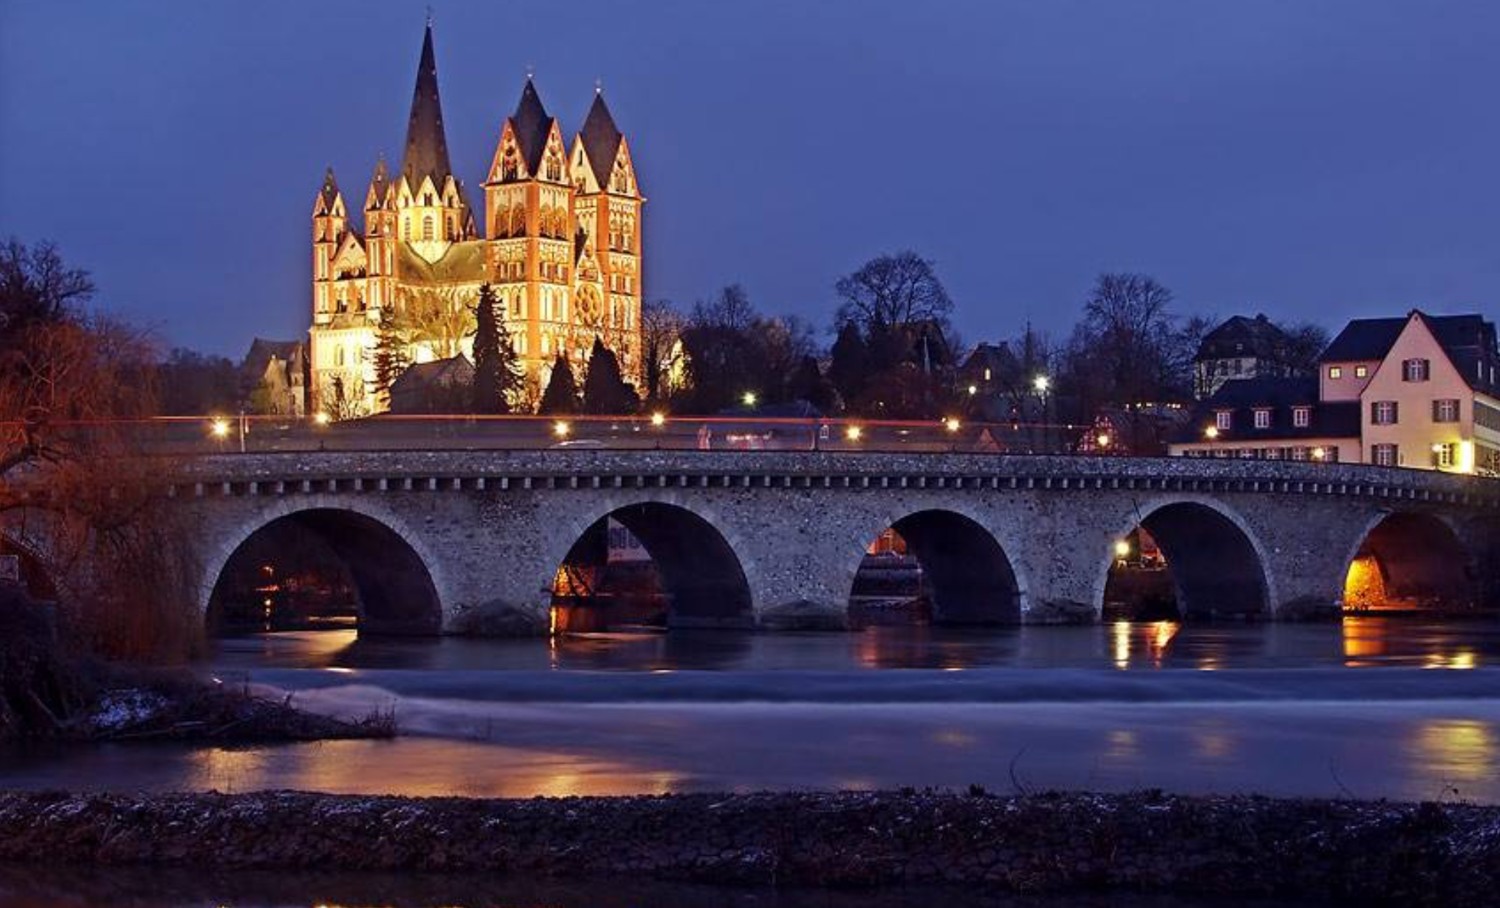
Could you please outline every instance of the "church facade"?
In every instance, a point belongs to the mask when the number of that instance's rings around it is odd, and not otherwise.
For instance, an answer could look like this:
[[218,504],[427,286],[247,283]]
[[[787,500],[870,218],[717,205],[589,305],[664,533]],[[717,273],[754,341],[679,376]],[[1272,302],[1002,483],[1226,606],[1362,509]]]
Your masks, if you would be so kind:
[[525,376],[527,397],[539,395],[559,354],[581,369],[596,337],[616,353],[628,381],[640,373],[641,217],[643,203],[628,144],[598,90],[580,130],[567,143],[560,123],[547,112],[529,76],[513,113],[504,120],[476,209],[467,188],[452,172],[443,122],[430,22],[424,37],[400,170],[391,172],[383,159],[377,164],[364,197],[361,224],[355,222],[330,168],[313,205],[312,323],[309,341],[313,406],[341,418],[378,412],[386,406],[376,369],[377,338],[398,339],[407,361],[419,363],[472,354],[473,309],[481,285],[491,284]]

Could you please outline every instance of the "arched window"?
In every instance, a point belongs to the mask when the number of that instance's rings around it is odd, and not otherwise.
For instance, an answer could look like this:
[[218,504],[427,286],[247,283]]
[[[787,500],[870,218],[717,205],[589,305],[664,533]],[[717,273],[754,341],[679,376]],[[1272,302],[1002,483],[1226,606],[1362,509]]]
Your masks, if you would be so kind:
[[557,182],[561,180],[561,160],[557,154],[554,152],[548,156],[546,167],[546,178],[551,181]]
[[435,226],[433,217],[430,215],[424,215],[422,223],[422,240],[427,241],[432,241],[435,237]]

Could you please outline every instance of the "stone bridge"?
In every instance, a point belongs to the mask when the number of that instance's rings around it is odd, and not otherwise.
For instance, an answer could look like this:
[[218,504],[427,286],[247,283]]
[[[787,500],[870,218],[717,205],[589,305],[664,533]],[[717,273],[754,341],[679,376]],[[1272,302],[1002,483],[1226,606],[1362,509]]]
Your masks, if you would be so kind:
[[810,608],[841,616],[868,544],[888,526],[900,531],[930,581],[936,619],[954,622],[1047,622],[1099,615],[1116,542],[1138,525],[1153,534],[1167,559],[1183,614],[1285,618],[1335,606],[1356,553],[1376,554],[1389,588],[1407,596],[1494,604],[1500,591],[1500,481],[1422,471],[1268,461],[988,455],[574,450],[315,453],[218,455],[192,459],[168,491],[200,528],[194,540],[201,604],[207,609],[227,564],[253,538],[283,531],[315,534],[345,563],[359,593],[362,621],[368,630],[413,633],[457,632],[483,625],[539,630],[547,628],[554,577],[587,530],[609,515],[642,541],[660,570],[672,625],[778,626],[778,616]]

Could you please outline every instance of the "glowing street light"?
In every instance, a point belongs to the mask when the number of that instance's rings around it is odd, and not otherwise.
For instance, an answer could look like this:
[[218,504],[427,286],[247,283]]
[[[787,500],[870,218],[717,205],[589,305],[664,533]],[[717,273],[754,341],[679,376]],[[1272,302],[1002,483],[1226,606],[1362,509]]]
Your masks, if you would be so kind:
[[321,426],[327,426],[331,421],[331,416],[325,411],[319,411],[314,415],[313,419],[316,425]]
[[651,413],[650,420],[651,425],[655,427],[660,427],[664,425],[666,421],[666,417],[664,413],[660,411]]
[[1122,539],[1114,542],[1114,553],[1117,558],[1123,559],[1129,556],[1131,548],[1127,540]]
[[744,406],[750,408],[756,406],[758,399],[756,392],[748,391],[743,394],[741,399]]
[[959,431],[961,427],[961,423],[959,419],[955,417],[950,417],[944,420],[944,428],[950,433],[955,433]]
[[1325,449],[1321,447],[1317,447],[1312,450],[1311,455],[1313,459],[1319,461],[1324,460],[1327,455]]
[[850,441],[858,441],[862,436],[862,428],[857,425],[851,425],[846,428],[845,433],[846,438]]
[[970,384],[967,389],[967,393],[971,396],[977,395],[977,386],[973,384]]
[[223,418],[214,418],[210,424],[210,432],[213,437],[221,439],[227,438],[230,430],[230,425],[228,420]]
[[1102,449],[1104,448],[1108,448],[1111,442],[1111,437],[1106,433],[1100,433],[1095,439],[1098,447]]
[[566,438],[570,431],[570,423],[560,420],[555,422],[552,427],[553,434],[560,438]]
[[1211,441],[1217,439],[1219,434],[1219,431],[1216,426],[1209,426],[1204,430],[1204,434],[1207,439]]
[[1044,375],[1037,375],[1033,380],[1033,387],[1036,392],[1040,394],[1044,394],[1050,389],[1050,379]]

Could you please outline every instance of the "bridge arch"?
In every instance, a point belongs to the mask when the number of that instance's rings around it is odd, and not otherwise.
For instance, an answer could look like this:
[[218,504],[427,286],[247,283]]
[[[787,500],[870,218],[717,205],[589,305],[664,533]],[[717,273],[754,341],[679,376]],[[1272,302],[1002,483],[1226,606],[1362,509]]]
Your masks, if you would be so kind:
[[[556,571],[547,606],[553,610],[553,630],[598,629],[598,622],[614,620],[610,617],[564,617],[569,609],[602,608],[605,596],[614,595],[595,580],[607,569],[610,543],[607,534],[614,528],[623,528],[644,551],[654,569],[655,589],[646,594],[659,596],[660,622],[669,627],[724,628],[749,628],[756,623],[752,587],[739,553],[745,551],[725,524],[699,509],[666,497],[638,499],[591,510],[588,517],[570,522],[564,535],[566,550],[556,553],[550,563]],[[658,623],[657,618],[636,613],[620,623]]]
[[360,633],[415,635],[439,634],[443,628],[443,604],[432,566],[438,563],[416,535],[397,518],[365,504],[355,504],[347,497],[320,496],[285,502],[235,527],[205,561],[200,597],[207,620],[213,621],[222,606],[233,571],[242,566],[237,563],[283,535],[287,542],[320,546],[337,564],[352,591]]
[[[1163,497],[1140,503],[1117,529],[1110,545],[1126,540],[1135,529],[1144,528],[1160,548],[1168,573],[1179,619],[1226,617],[1271,617],[1277,600],[1268,555],[1255,532],[1238,513],[1217,499],[1203,496]],[[1094,602],[1102,612],[1118,557],[1116,552],[1101,553],[1102,566],[1096,580]]]
[[1472,555],[1451,519],[1424,511],[1389,511],[1372,516],[1343,561],[1345,573],[1340,586],[1344,608],[1360,609],[1402,604],[1451,608],[1471,608],[1479,605],[1479,583]]
[[1012,561],[1007,549],[981,515],[950,507],[920,507],[889,516],[878,526],[868,528],[848,575],[848,599],[851,609],[861,588],[861,565],[866,562],[867,546],[887,530],[894,530],[922,571],[922,594],[930,600],[931,620],[937,624],[970,625],[1018,624],[1023,618],[1025,594],[1018,563]]

